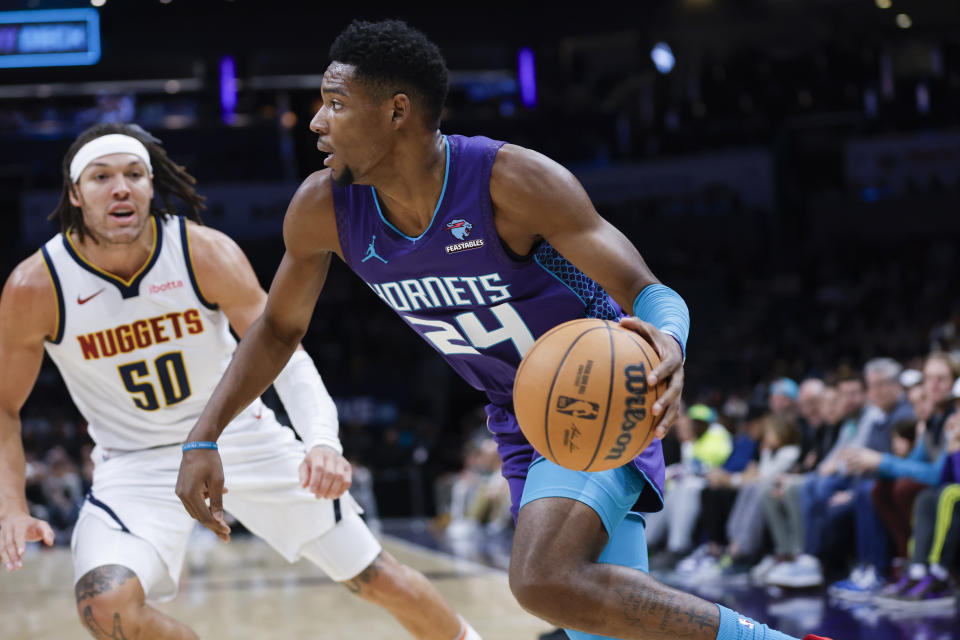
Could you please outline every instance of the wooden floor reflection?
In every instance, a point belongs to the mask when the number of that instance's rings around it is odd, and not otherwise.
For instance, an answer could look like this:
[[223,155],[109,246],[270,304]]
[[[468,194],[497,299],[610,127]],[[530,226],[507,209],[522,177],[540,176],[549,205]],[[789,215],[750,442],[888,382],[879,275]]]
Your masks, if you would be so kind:
[[[324,640],[401,639],[410,637],[386,613],[357,599],[305,561],[290,565],[257,538],[234,539],[229,545],[209,544],[193,549],[176,598],[157,607],[194,628],[201,638],[239,640],[271,638]],[[533,640],[551,627],[521,610],[509,591],[505,572],[413,545],[397,538],[384,537],[384,546],[401,561],[426,573],[458,612],[472,622],[485,640]],[[75,615],[72,568],[68,549],[32,551],[19,572],[0,575],[0,638],[7,640],[80,640],[89,638]]]

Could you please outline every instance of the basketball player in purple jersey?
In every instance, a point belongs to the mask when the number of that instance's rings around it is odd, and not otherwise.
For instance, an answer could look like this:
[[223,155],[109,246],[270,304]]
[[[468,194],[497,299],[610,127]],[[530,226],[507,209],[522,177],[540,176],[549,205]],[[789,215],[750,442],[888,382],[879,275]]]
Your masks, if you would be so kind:
[[[518,364],[535,339],[557,324],[575,318],[596,317],[614,320],[648,338],[663,360],[649,375],[650,384],[669,378],[668,388],[653,407],[661,438],[676,416],[683,380],[682,364],[689,323],[686,305],[677,294],[657,281],[629,240],[597,214],[584,190],[567,170],[538,153],[485,138],[441,135],[438,125],[447,90],[447,69],[438,48],[422,34],[395,20],[376,23],[353,22],[333,43],[322,87],[323,105],[311,123],[328,168],[307,178],[292,200],[284,222],[286,253],[273,282],[264,314],[245,335],[235,358],[187,440],[215,441],[228,420],[267,387],[305,334],[334,253],[342,259],[467,381],[488,394],[488,425],[497,440],[517,519],[510,571],[510,585],[522,607],[566,629],[570,638],[786,639],[785,635],[723,607],[666,586],[648,575],[642,512],[661,509],[664,466],[659,439],[628,465],[607,472],[591,473],[567,470],[540,457],[524,439],[512,411],[512,386]],[[190,514],[218,533],[224,532],[203,498],[219,505],[222,474],[217,451],[195,450],[183,456],[177,490]]]

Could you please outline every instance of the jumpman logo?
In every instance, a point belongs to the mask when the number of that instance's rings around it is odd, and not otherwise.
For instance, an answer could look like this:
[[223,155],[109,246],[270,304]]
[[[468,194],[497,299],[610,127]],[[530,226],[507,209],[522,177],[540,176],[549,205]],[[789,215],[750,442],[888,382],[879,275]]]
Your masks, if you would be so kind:
[[368,246],[366,255],[361,262],[365,262],[371,258],[375,258],[386,264],[388,261],[377,254],[376,250],[374,246],[376,236],[372,235],[370,244]]

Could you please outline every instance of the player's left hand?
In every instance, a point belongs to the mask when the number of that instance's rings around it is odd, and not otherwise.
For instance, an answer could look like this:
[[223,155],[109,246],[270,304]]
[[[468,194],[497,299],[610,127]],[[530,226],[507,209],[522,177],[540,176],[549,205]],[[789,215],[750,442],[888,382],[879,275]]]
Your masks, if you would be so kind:
[[678,417],[680,409],[680,402],[684,379],[683,356],[679,345],[675,338],[662,332],[651,324],[632,316],[621,317],[620,325],[626,328],[635,331],[646,339],[654,347],[662,362],[651,372],[647,374],[647,382],[651,385],[655,385],[662,380],[669,379],[667,389],[653,405],[652,411],[655,416],[659,416],[655,429],[655,437],[662,439]]
[[221,458],[217,450],[191,450],[183,453],[175,491],[190,516],[212,531],[224,542],[229,542],[231,529],[225,520],[222,499],[223,494],[227,493],[227,489],[224,485],[224,476]]
[[335,499],[343,495],[350,487],[352,483],[352,466],[343,456],[330,447],[320,445],[314,447],[308,451],[299,468],[299,475],[301,486],[307,489],[318,498]]

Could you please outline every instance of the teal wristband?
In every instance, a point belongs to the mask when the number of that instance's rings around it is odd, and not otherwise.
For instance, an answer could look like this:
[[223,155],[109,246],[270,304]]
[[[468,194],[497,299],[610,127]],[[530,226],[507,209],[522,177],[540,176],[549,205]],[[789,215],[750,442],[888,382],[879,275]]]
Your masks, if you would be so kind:
[[185,452],[190,450],[199,449],[218,450],[217,442],[207,441],[190,441],[192,442],[187,442],[182,445],[182,451]]
[[686,358],[686,345],[689,333],[690,321],[689,311],[685,302],[674,290],[662,284],[656,283],[647,286],[639,293],[634,302],[633,312],[636,317],[652,324],[661,331],[670,335],[675,339],[681,348],[682,356]]

